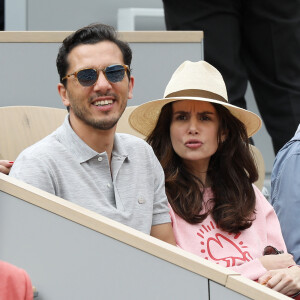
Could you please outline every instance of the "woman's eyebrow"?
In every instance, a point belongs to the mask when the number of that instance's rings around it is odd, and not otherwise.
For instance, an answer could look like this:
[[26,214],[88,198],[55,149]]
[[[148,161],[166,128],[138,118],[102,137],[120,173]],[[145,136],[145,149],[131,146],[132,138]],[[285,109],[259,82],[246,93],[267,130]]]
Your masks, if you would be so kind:
[[213,115],[214,115],[214,112],[210,111],[205,111],[201,112],[196,113],[202,115],[208,115],[206,114]]
[[[201,112],[197,112],[197,114],[202,115],[209,115],[207,114],[211,115],[214,115],[215,113],[211,111],[205,111]],[[174,114],[190,114],[190,112],[186,111],[176,111],[172,114],[176,115]]]
[[185,111],[176,111],[172,114],[189,114],[189,112]]

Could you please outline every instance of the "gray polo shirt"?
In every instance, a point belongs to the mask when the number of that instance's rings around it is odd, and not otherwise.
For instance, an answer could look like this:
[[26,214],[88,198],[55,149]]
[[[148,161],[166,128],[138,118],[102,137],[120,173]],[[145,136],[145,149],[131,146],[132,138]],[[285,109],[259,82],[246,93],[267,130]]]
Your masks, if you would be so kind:
[[9,175],[27,183],[98,213],[141,231],[149,234],[152,225],[170,222],[164,185],[164,173],[151,147],[142,139],[126,134],[115,134],[114,144],[112,153],[111,170],[106,152],[98,153],[82,141],[72,129],[67,116],[62,126],[48,136],[23,151],[16,160]]

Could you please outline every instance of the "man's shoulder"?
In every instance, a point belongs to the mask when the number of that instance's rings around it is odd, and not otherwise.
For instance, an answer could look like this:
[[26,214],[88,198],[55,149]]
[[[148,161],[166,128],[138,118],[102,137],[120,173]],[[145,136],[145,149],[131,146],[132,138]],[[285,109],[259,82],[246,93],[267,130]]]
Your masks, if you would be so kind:
[[295,136],[291,140],[285,144],[281,150],[277,154],[273,166],[271,177],[271,198],[274,198],[274,190],[277,190],[279,184],[286,183],[290,186],[290,180],[294,181],[289,177],[292,176],[293,178],[296,176],[295,172],[299,171],[300,165],[300,135],[298,131]]
[[144,140],[140,138],[130,134],[122,133],[116,133],[117,136],[120,140],[124,146],[124,147],[128,148],[135,147],[143,147],[148,149],[149,147],[151,150],[151,146]]
[[294,138],[287,143],[286,143],[282,149],[278,152],[276,156],[275,163],[273,164],[281,163],[291,157],[299,156],[300,159],[300,139]]
[[54,131],[54,132],[35,143],[22,151],[20,155],[21,156],[41,157],[42,156],[46,154],[51,155],[49,154],[54,153],[58,150],[59,146],[59,143],[56,136],[56,131]]
[[144,140],[138,137],[129,134],[119,133],[117,134],[118,142],[117,146],[118,144],[123,149],[122,151],[128,155],[130,159],[134,159],[136,161],[141,161],[141,160],[148,163],[153,163],[153,160],[156,160],[156,157],[151,146]]

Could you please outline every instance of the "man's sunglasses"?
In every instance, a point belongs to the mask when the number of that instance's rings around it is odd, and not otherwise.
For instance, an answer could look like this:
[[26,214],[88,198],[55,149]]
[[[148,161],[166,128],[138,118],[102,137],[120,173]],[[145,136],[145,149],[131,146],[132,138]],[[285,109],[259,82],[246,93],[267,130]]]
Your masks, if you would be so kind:
[[72,76],[74,76],[78,81],[81,85],[87,87],[92,86],[97,82],[100,72],[102,71],[107,80],[113,83],[119,82],[123,80],[125,73],[126,72],[130,71],[129,67],[126,65],[117,64],[115,65],[111,65],[103,69],[94,69],[90,68],[82,69],[71,74],[65,76],[65,77],[61,79],[64,80]]

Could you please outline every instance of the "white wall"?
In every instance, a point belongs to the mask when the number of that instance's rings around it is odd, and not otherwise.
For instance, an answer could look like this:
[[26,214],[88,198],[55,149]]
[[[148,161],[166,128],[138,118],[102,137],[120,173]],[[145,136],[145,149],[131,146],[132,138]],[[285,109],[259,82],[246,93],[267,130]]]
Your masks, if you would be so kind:
[[[131,0],[68,0],[5,0],[5,12],[6,16],[5,25],[6,30],[42,30],[53,31],[60,30],[64,31],[75,30],[81,27],[94,22],[99,22],[111,25],[117,28],[117,16],[118,8],[126,8],[130,7],[145,8],[163,8],[162,0],[146,0],[148,1]],[[144,17],[140,20],[139,16],[136,20],[136,30],[165,30],[164,20],[151,17]]]

